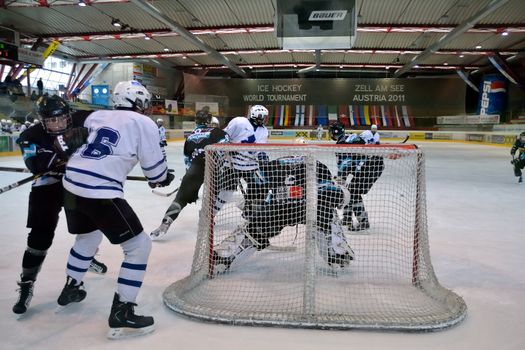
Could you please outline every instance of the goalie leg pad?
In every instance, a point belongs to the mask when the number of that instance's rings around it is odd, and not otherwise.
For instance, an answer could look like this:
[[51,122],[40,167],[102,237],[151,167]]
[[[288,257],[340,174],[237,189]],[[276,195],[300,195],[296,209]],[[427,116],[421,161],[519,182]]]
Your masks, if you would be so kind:
[[232,267],[240,265],[252,256],[257,250],[258,242],[249,235],[243,227],[238,227],[235,231],[221,242],[213,252],[213,261],[216,273],[224,273]]
[[343,268],[349,266],[350,262],[355,259],[355,254],[347,242],[340,224],[338,223],[332,223],[328,234],[321,230],[318,231],[316,239],[319,252],[322,257],[327,263],[330,266]]

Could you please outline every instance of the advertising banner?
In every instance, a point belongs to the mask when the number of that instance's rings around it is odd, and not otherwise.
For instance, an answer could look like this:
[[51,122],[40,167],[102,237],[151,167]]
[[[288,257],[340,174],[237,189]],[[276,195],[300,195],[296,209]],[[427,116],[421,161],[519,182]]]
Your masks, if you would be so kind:
[[491,74],[489,75],[485,75],[481,84],[478,106],[478,114],[483,115],[495,114],[500,115],[505,108],[507,96],[507,81],[501,74]]
[[460,78],[377,79],[210,79],[188,74],[184,74],[186,99],[192,99],[193,95],[208,96],[222,96],[229,101],[228,109],[223,112],[229,116],[245,115],[249,106],[259,104],[266,106],[269,110],[269,124],[275,127],[326,125],[331,122],[338,120],[348,127],[363,126],[374,124],[390,128],[405,128],[415,126],[415,118],[445,115],[465,114],[465,94],[466,86]]
[[178,113],[178,108],[177,101],[175,100],[170,100],[166,99],[165,102],[165,110],[166,114],[173,115],[179,114]]

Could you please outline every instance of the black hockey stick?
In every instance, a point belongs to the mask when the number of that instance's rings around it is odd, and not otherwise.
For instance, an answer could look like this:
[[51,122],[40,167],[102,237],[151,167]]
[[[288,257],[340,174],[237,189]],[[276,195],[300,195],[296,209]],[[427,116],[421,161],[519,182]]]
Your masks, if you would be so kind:
[[[25,168],[9,167],[0,167],[0,171],[14,172],[29,173],[31,172],[29,170]],[[126,178],[127,180],[138,181],[147,181],[149,180],[145,177],[137,176],[127,176]],[[40,176],[42,175],[38,175],[38,177]]]
[[0,194],[4,193],[10,190],[18,187],[27,183],[28,183],[41,176],[34,176],[32,175],[28,177],[18,181],[6,186],[1,188],[0,190]]
[[403,144],[407,142],[410,136],[411,135],[407,135],[404,140],[403,140],[399,143]]

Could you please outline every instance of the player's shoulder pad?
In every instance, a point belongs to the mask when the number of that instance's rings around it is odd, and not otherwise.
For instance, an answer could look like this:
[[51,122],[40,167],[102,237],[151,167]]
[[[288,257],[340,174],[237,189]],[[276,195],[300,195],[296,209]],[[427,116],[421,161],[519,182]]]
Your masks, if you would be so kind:
[[44,129],[42,122],[32,126],[28,128],[20,134],[18,139],[16,140],[17,144],[21,144],[26,142],[39,144],[42,143],[45,139],[50,137]]

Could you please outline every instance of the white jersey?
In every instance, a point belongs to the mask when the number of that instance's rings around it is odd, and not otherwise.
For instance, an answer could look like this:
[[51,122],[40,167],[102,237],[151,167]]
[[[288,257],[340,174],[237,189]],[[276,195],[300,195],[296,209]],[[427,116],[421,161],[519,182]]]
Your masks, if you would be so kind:
[[366,143],[367,144],[379,144],[380,142],[380,137],[378,132],[377,131],[374,135],[371,130],[366,130],[360,134],[360,136]]
[[[268,143],[268,129],[264,126],[257,126],[256,129],[246,117],[236,117],[230,121],[224,131],[229,135],[231,143]],[[232,158],[233,167],[238,170],[254,170],[259,168],[256,152],[240,152],[233,155]]]
[[166,130],[164,126],[161,126],[158,128],[159,136],[161,142],[166,141]]
[[160,182],[166,179],[167,165],[158,142],[158,130],[156,124],[149,118],[138,113],[126,110],[100,110],[91,113],[83,124],[89,131],[87,143],[79,148],[68,161],[63,183],[65,189],[79,196],[87,198],[122,198],[124,182],[128,174],[139,161],[145,176],[151,182]]

